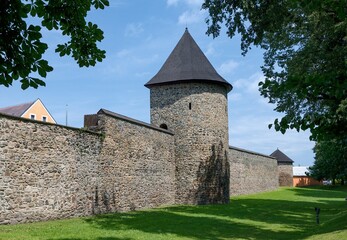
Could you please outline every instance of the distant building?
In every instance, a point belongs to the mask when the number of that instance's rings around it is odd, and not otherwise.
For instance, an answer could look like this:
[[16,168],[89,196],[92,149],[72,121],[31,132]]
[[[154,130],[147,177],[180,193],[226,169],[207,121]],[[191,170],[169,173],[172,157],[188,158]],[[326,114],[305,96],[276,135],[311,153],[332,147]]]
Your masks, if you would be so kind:
[[273,152],[270,156],[276,158],[277,160],[278,169],[279,181],[279,186],[293,186],[293,162],[295,162],[278,149],[277,150]]
[[306,174],[307,173],[309,172],[308,166],[300,166],[296,167],[293,167],[293,186],[296,187],[307,186],[318,185],[322,185],[322,181],[319,181],[314,179]]
[[44,105],[40,99],[35,100],[37,101],[17,105],[3,108],[0,108],[0,113],[2,113],[8,115],[19,117],[40,121],[52,123],[56,124],[56,122],[52,116]]

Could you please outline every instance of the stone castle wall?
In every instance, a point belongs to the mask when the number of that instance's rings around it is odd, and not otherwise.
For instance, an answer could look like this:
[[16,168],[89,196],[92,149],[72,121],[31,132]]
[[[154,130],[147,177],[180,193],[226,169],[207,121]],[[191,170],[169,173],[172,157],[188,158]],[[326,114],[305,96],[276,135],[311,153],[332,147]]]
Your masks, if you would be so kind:
[[99,167],[98,158],[101,148],[101,135],[82,131],[51,124],[44,124],[23,119],[0,116],[0,224],[26,222],[85,215],[91,214],[94,195],[94,187],[98,179],[98,173]]
[[233,196],[256,193],[265,191],[269,191],[277,189],[279,185],[278,183],[277,160],[269,156],[233,147],[229,147],[230,173],[230,193],[231,197]]
[[[194,142],[193,135],[188,138],[188,145],[192,150],[193,155],[187,157],[187,161],[177,165],[175,161],[177,151],[184,151],[177,147],[175,136],[170,130],[171,125],[168,121],[169,131],[101,109],[98,114],[86,116],[86,127],[93,131],[84,130],[8,116],[0,114],[0,224],[8,224],[91,215],[100,213],[135,210],[182,202],[177,196],[176,190],[183,182],[177,183],[178,177],[185,177],[178,171],[195,171],[195,177],[187,176],[189,183],[197,184],[195,195],[198,204],[223,202],[229,195],[229,182],[231,196],[271,190],[278,188],[277,161],[271,157],[231,147],[225,155],[223,143],[211,144],[210,140],[215,139],[215,135],[209,136],[209,132],[201,128],[196,130],[202,139],[207,138],[205,143]],[[193,113],[190,119],[196,120]],[[199,155],[199,149],[205,154]],[[193,162],[197,159],[202,161]],[[183,144],[178,146],[184,148]]]
[[151,123],[157,126],[164,125],[175,133],[176,184],[176,203],[185,204],[195,204],[224,203],[229,202],[229,164],[227,159],[228,139],[227,88],[222,85],[207,83],[178,83],[151,87]]
[[28,222],[88,215],[105,212],[124,211],[134,209],[145,208],[174,203],[174,182],[173,141],[172,134],[149,127],[140,123],[134,124],[128,119],[117,118],[101,114],[98,127],[102,130],[104,124],[108,130],[102,134],[98,134],[78,129],[6,116],[0,114],[0,224]]
[[98,187],[99,197],[98,211],[102,213],[105,212],[126,211],[144,208],[149,208],[159,206],[165,204],[174,204],[175,186],[174,140],[171,132],[110,112],[105,110],[97,115],[98,122],[97,129],[105,134],[105,138],[103,142],[99,162],[101,166],[99,172],[102,185]]
[[279,186],[293,187],[293,168],[292,163],[278,163]]

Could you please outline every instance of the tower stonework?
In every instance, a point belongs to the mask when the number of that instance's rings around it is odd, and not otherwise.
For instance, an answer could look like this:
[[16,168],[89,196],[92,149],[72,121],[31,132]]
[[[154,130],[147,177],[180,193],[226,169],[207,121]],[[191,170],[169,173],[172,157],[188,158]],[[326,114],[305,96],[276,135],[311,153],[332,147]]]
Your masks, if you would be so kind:
[[218,74],[188,32],[186,31],[160,70],[145,86],[150,89],[151,124],[134,119],[103,109],[94,114],[85,115],[84,128],[76,128],[16,117],[5,113],[0,113],[0,224],[11,224],[86,216],[102,213],[120,212],[178,204],[209,204],[228,203],[230,195],[252,194],[276,189],[279,185],[279,173],[281,180],[292,181],[292,160],[283,153],[278,150],[269,156],[247,150],[229,146],[228,141],[228,101],[227,96],[232,86]]
[[175,201],[179,204],[196,204],[225,203],[229,202],[229,190],[230,168],[227,155],[228,145],[228,107],[227,94],[232,89],[231,85],[218,74],[193,39],[187,30],[182,37],[160,70],[145,86],[150,88],[151,124],[168,129],[174,133],[175,144],[176,182],[176,194]]

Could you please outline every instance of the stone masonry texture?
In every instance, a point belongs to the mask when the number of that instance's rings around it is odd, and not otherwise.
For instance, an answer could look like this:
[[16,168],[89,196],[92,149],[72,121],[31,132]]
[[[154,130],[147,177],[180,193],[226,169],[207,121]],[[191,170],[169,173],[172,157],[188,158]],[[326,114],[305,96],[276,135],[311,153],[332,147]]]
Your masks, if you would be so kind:
[[137,124],[117,118],[108,116],[104,114],[98,114],[98,124],[99,128],[105,135],[99,160],[100,168],[99,172],[101,185],[97,186],[98,190],[97,213],[134,210],[144,208],[150,208],[159,206],[165,204],[174,204],[174,194],[175,190],[174,179],[175,175],[174,154],[174,142],[173,135],[159,131]]
[[230,167],[230,193],[231,197],[233,196],[256,193],[261,192],[273,190],[277,189],[279,185],[278,182],[277,163],[276,159],[268,156],[251,152],[241,149],[230,147],[229,151]]
[[283,186],[292,187],[293,185],[293,167],[291,163],[278,163],[279,186]]
[[227,203],[229,200],[229,163],[227,158],[228,136],[227,91],[226,86],[210,83],[194,83],[186,83],[170,84],[151,87],[150,99],[151,109],[151,123],[157,126],[166,125],[168,129],[174,132],[175,144],[176,176],[176,203],[189,204]]
[[289,186],[292,182],[292,166],[278,165],[275,158],[245,150],[229,147],[228,124],[228,102],[227,95],[232,86],[217,73],[190,35],[187,29],[182,38],[159,72],[146,85],[150,90],[151,120],[150,124],[133,119],[102,109],[96,114],[86,115],[83,129],[79,129],[0,114],[0,224],[12,224],[91,215],[95,214],[128,211],[174,204],[220,204],[229,203],[230,196],[273,190],[280,186]]
[[278,173],[284,172],[289,173],[292,167],[280,166],[278,172],[276,160],[268,156],[234,148],[228,146],[228,134],[227,89],[221,84],[190,82],[153,86],[151,90],[151,125],[101,109],[97,114],[85,115],[85,129],[80,129],[8,116],[0,113],[0,224],[12,224],[91,215],[102,213],[127,211],[173,204],[205,204],[228,203],[230,196],[273,190],[279,186]]
[[173,136],[169,134],[118,119],[103,115],[99,116],[99,128],[108,130],[101,134],[92,133],[87,131],[0,115],[0,224],[9,224],[90,215],[98,213],[133,210],[143,208],[147,208],[174,203],[174,177]]
[[94,196],[94,186],[98,180],[98,158],[101,148],[101,139],[100,135],[67,128],[51,124],[45,124],[0,116],[0,224],[17,223],[32,221],[38,221],[76,216],[88,215],[92,213],[92,204]]

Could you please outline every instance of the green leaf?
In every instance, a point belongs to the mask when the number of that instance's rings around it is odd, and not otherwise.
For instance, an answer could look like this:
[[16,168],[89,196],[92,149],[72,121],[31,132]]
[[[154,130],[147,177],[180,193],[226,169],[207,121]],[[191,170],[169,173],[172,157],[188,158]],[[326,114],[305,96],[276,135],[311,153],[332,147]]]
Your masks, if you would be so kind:
[[34,88],[37,89],[38,88],[38,84],[34,81],[31,79],[29,82],[29,86]]
[[[103,39],[103,33],[96,24],[90,23],[86,23],[87,12],[91,10],[92,3],[97,8],[103,9],[105,6],[109,6],[109,1],[105,0],[70,1],[60,0],[55,1],[45,0],[23,0],[25,1],[10,0],[11,4],[2,5],[5,15],[0,16],[4,19],[5,23],[8,21],[12,24],[2,24],[0,28],[0,35],[11,33],[10,39],[0,44],[1,52],[11,53],[3,59],[0,53],[0,85],[6,86],[10,86],[14,80],[20,81],[22,90],[31,87],[35,88],[46,85],[40,78],[47,77],[47,73],[53,70],[46,60],[42,59],[45,52],[48,48],[47,44],[42,42],[41,25],[49,30],[56,29],[60,29],[65,36],[69,38],[65,44],[58,44],[55,50],[60,56],[71,55],[75,59],[79,66],[93,66],[98,62],[105,58],[105,51],[99,49],[96,43]],[[37,25],[29,23],[35,22],[32,17],[41,18],[41,23]],[[36,72],[39,76],[39,78],[33,78],[29,75]],[[6,20],[6,16],[10,20]]]
[[103,9],[106,7],[104,6],[109,6],[109,1],[107,0],[95,0],[93,2],[92,0],[92,4],[95,6],[96,9],[101,8],[99,9]]
[[24,90],[28,88],[29,86],[29,80],[27,78],[23,78],[20,82],[22,83],[21,86],[22,90]]
[[46,86],[46,83],[43,81],[37,78],[32,78],[33,81],[38,85],[42,86]]
[[20,14],[20,17],[23,18],[27,18],[30,11],[31,5],[32,4],[23,4],[22,7]]
[[42,25],[43,26],[47,28],[48,30],[52,30],[53,28],[53,22],[51,20],[47,19],[43,19],[41,23]]
[[18,71],[14,71],[12,74],[12,76],[13,80],[17,80],[19,77]]
[[45,78],[47,76],[47,72],[45,71],[46,70],[41,67],[38,67],[38,72],[40,76]]

